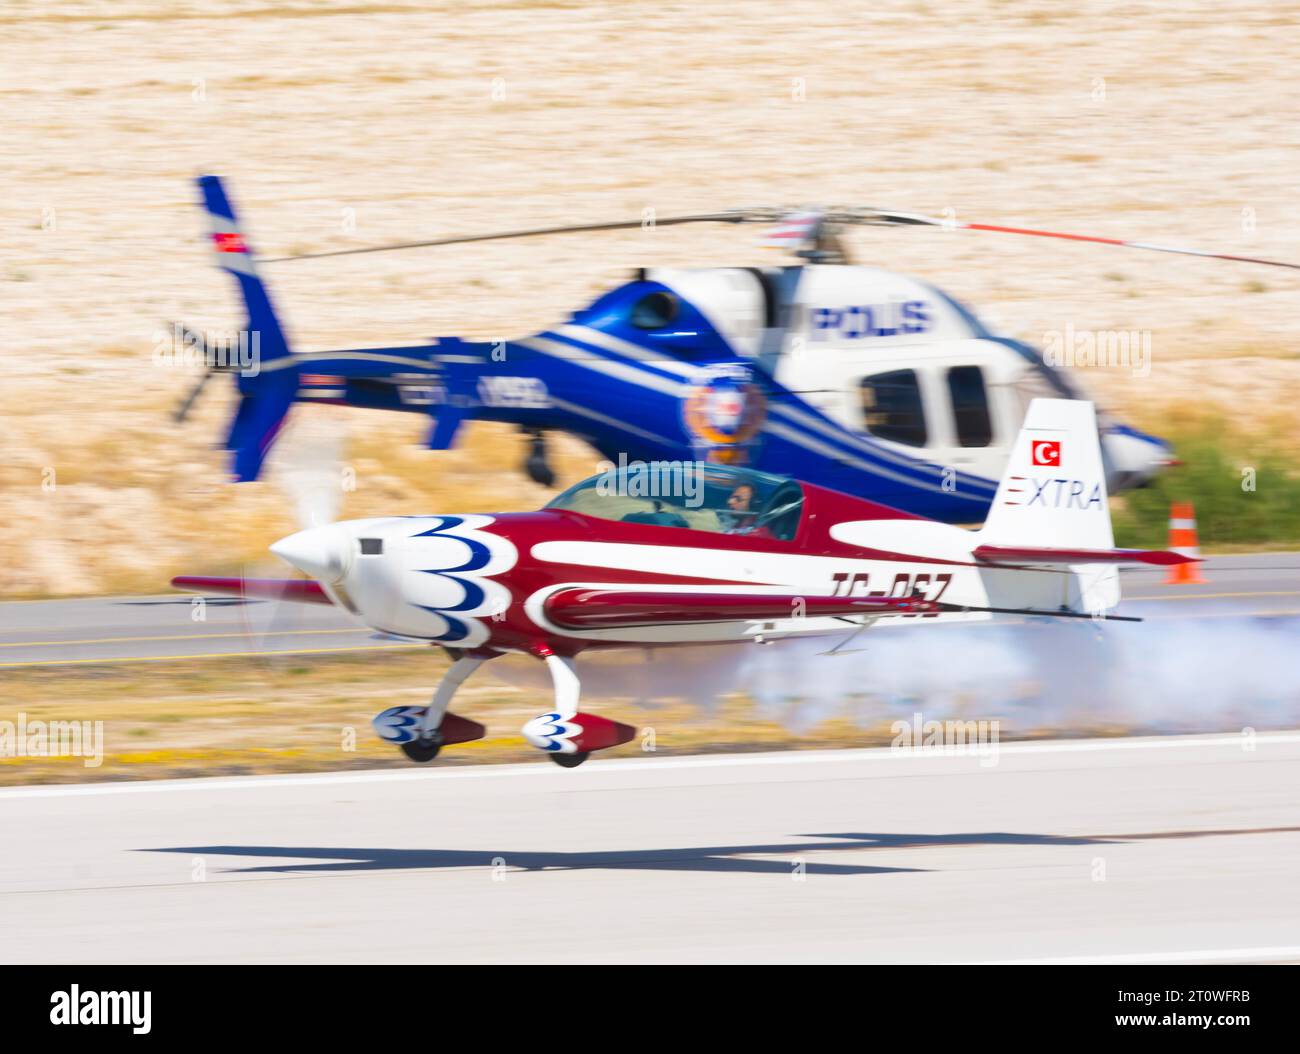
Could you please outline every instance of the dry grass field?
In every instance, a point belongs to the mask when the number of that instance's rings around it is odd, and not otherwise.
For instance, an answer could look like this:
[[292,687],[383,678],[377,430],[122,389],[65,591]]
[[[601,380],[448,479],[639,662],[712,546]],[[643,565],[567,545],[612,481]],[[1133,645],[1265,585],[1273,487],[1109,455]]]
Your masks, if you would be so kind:
[[[102,722],[100,739],[83,725],[79,732],[87,756],[0,756],[0,785],[232,775],[412,766],[396,748],[379,740],[369,722],[377,712],[394,705],[424,705],[447,662],[424,648],[375,656],[268,656],[246,659],[6,671],[3,720],[31,731],[36,722]],[[710,752],[886,746],[897,737],[896,721],[913,721],[913,701],[876,696],[812,715],[792,698],[783,706],[762,706],[736,692],[702,706],[683,699],[641,700],[628,696],[600,701],[598,711],[638,727],[638,737],[606,755],[630,758],[649,752],[665,756]],[[437,766],[540,760],[518,731],[549,697],[548,689],[509,685],[490,672],[468,683],[457,696],[454,710],[487,726],[485,739],[449,747],[437,758]],[[1009,693],[1004,707],[990,712],[973,698],[949,700],[942,713],[943,720],[996,720],[1005,740],[1052,735],[1051,720],[1038,720]],[[1106,735],[1143,730],[1140,724],[1080,714],[1070,727],[1075,735]]]
[[[238,322],[232,289],[208,264],[191,179],[204,170],[226,175],[252,242],[267,255],[473,231],[760,203],[862,203],[1275,256],[1300,259],[1299,149],[1292,125],[1300,100],[1293,3],[916,2],[855,6],[819,0],[770,4],[626,2],[407,3],[145,0],[8,0],[0,9],[0,91],[6,144],[0,172],[0,497],[0,596],[159,589],[179,569],[215,571],[257,562],[267,542],[292,526],[284,498],[271,482],[228,488],[214,443],[229,410],[229,392],[215,391],[184,430],[167,415],[193,376],[152,362],[155,331],[172,318],[217,328]],[[1210,406],[1295,444],[1291,407],[1300,395],[1296,275],[1230,264],[1067,244],[939,231],[859,231],[851,239],[858,258],[927,276],[1027,340],[1066,326],[1150,330],[1155,355],[1149,378],[1101,368],[1080,379],[1105,403],[1148,426],[1177,417],[1185,405]],[[300,351],[459,333],[486,339],[548,324],[639,265],[766,263],[749,230],[696,228],[557,239],[295,264],[273,270],[274,292]],[[423,422],[344,412],[345,456],[358,475],[344,514],[520,507],[544,496],[517,474],[519,438],[481,426],[450,456],[420,451]],[[569,443],[560,458],[568,478],[586,470],[590,455]]]

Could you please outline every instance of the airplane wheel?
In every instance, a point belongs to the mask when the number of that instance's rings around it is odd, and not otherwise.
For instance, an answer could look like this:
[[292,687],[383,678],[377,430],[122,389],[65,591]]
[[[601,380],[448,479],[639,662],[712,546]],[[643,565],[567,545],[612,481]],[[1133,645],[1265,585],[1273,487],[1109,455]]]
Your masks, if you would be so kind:
[[556,753],[550,753],[547,755],[553,762],[562,767],[567,768],[574,768],[582,764],[590,755],[590,751],[581,751],[572,754]]
[[426,763],[434,760],[440,751],[442,744],[436,738],[428,740],[415,740],[400,744],[401,751],[411,760],[420,763]]

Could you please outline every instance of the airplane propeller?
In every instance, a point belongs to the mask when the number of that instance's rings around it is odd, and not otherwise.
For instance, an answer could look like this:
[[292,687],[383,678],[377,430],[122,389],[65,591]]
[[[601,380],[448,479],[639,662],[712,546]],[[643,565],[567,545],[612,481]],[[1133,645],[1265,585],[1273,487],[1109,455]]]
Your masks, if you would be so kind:
[[320,526],[337,521],[344,491],[344,468],[342,458],[344,431],[335,420],[328,429],[324,423],[301,414],[293,422],[289,434],[278,442],[274,451],[271,477],[286,495],[293,506],[299,530]]
[[[294,521],[299,531],[337,521],[344,489],[342,453],[345,436],[336,419],[328,426],[321,419],[305,414],[297,418],[276,445],[270,461],[268,478],[281,492],[293,510]],[[286,634],[300,633],[304,611],[310,616],[312,605],[302,606],[300,589],[314,580],[287,576],[288,569],[280,559],[268,556],[240,567],[240,579],[248,584],[248,599],[238,610],[249,652],[274,661],[278,652],[273,644]]]

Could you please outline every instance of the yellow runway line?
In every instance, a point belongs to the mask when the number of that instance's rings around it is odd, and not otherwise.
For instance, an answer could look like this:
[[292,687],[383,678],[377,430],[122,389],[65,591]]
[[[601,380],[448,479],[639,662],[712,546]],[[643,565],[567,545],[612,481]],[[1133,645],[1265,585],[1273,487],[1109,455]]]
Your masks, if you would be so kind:
[[288,650],[223,653],[184,653],[173,655],[133,657],[119,657],[37,660],[0,663],[0,668],[47,666],[60,666],[78,664],[109,664],[135,662],[174,661],[184,661],[198,659],[239,658],[319,654],[337,654],[360,651],[425,648],[425,644],[389,644],[387,645],[349,646],[337,648],[299,649]]
[[262,637],[297,635],[315,635],[374,632],[366,627],[353,627],[341,629],[333,629],[259,632],[248,630],[225,633],[142,636],[22,642],[0,642],[0,648],[59,646],[174,640],[193,640],[251,636]]
[[1260,592],[1209,593],[1181,595],[1135,596],[1127,596],[1122,599],[1129,601],[1167,601],[1174,600],[1179,601],[1213,599],[1265,597],[1274,596],[1300,596],[1300,591],[1258,591]]
[[1144,616],[1145,621],[1180,621],[1184,622],[1197,620],[1243,618],[1267,619],[1274,618],[1288,618],[1300,615],[1300,610],[1280,610],[1278,611],[1243,612],[1208,612],[1191,616],[1165,615],[1152,615]]

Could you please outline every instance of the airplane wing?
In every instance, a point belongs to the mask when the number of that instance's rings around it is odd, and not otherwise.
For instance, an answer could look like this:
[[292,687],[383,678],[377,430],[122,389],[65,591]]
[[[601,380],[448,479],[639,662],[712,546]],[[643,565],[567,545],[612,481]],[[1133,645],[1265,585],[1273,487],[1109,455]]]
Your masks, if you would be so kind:
[[333,603],[317,581],[309,579],[253,579],[201,576],[179,576],[172,579],[171,584],[174,588],[195,593],[325,604]]
[[775,621],[797,617],[872,616],[936,613],[940,605],[920,597],[857,597],[811,596],[794,593],[732,593],[701,591],[659,591],[614,588],[572,587],[554,592],[543,604],[548,617],[560,627],[586,630],[746,621]]

